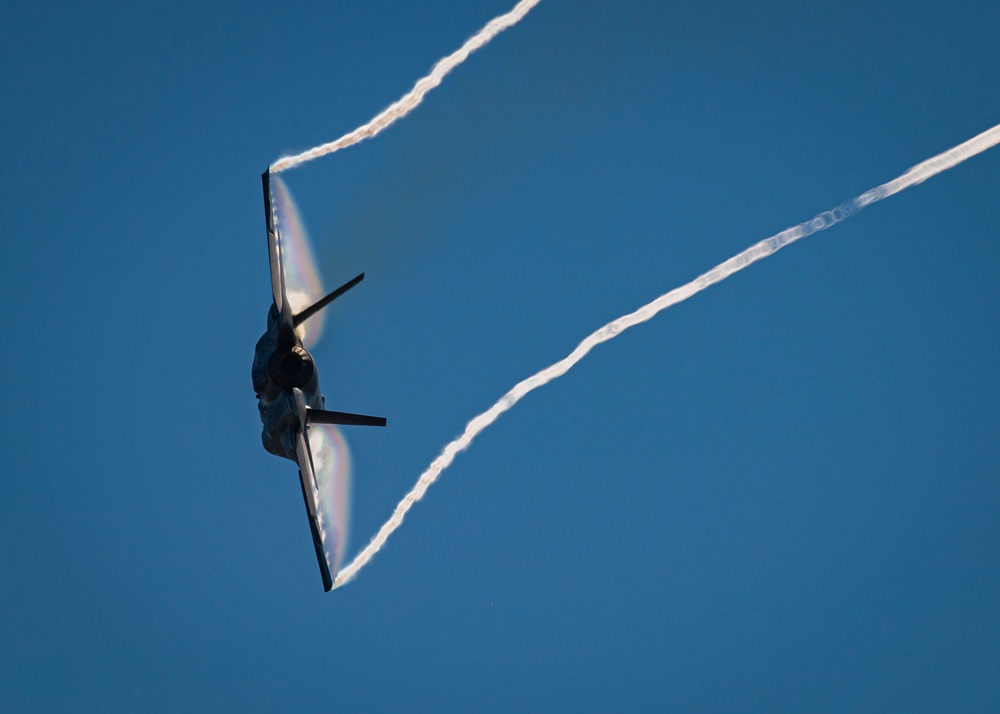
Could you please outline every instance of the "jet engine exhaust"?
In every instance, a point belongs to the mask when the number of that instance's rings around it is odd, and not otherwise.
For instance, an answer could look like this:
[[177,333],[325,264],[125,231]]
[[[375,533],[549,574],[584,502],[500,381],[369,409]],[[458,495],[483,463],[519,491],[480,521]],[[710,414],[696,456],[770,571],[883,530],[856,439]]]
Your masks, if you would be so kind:
[[274,353],[268,363],[268,372],[270,377],[277,385],[283,389],[302,388],[311,380],[315,372],[315,365],[312,357],[303,347],[293,346],[287,350],[279,350]]
[[410,91],[367,123],[336,140],[313,148],[297,155],[281,158],[270,166],[271,173],[279,173],[311,160],[334,152],[375,136],[392,124],[404,117],[419,105],[430,90],[440,85],[446,75],[468,58],[471,53],[481,48],[501,32],[519,22],[541,0],[520,0],[512,10],[491,20],[476,34],[470,38],[456,51],[436,63],[429,74],[418,80]]
[[[605,325],[588,336],[566,357],[517,384],[489,409],[470,420],[462,435],[450,442],[423,473],[370,543],[345,567],[337,573],[333,588],[340,587],[355,576],[385,544],[388,538],[402,523],[406,514],[451,463],[459,452],[469,447],[474,438],[527,394],[566,373],[597,345],[612,339],[631,327],[649,320],[661,311],[685,300],[697,293],[798,240],[839,223],[867,206],[924,181],[1000,143],[1000,124],[965,142],[915,166],[898,177],[866,192],[834,209],[759,242],[686,284],[664,294],[636,310]],[[521,2],[517,7],[526,6],[525,13],[534,3]]]

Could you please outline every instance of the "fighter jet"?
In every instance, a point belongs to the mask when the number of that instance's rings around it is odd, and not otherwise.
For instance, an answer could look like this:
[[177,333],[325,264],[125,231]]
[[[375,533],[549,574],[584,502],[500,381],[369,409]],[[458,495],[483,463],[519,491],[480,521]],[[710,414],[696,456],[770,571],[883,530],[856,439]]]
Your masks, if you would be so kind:
[[364,274],[359,275],[297,314],[293,313],[286,294],[281,235],[275,225],[269,169],[262,176],[273,303],[267,315],[267,329],[257,343],[252,368],[252,380],[263,428],[262,437],[264,448],[273,454],[298,463],[301,488],[325,591],[332,590],[333,580],[324,545],[317,508],[317,484],[308,434],[310,424],[386,426],[386,418],[325,410],[325,400],[320,390],[318,375],[313,358],[305,349],[296,328],[363,280]]

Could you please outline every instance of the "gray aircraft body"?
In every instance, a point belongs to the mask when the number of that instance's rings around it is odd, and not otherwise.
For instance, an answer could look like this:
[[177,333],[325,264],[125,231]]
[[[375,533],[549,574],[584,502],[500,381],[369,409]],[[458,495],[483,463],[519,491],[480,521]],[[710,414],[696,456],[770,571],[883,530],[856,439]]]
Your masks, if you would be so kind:
[[325,590],[332,590],[333,580],[325,550],[318,512],[316,476],[308,436],[309,424],[386,426],[385,418],[325,410],[325,400],[320,390],[318,373],[313,358],[304,348],[295,328],[363,280],[363,273],[299,313],[293,313],[286,295],[281,236],[275,225],[269,170],[262,175],[273,302],[267,316],[267,329],[256,345],[252,371],[252,378],[263,428],[262,437],[264,448],[271,453],[298,463],[301,488],[310,524],[310,528]]

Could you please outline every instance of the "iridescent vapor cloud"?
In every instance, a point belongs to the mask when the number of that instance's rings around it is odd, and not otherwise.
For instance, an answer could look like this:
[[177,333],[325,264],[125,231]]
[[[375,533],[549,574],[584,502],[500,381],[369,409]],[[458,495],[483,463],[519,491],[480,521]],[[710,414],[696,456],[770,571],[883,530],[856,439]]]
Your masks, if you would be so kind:
[[[317,500],[321,527],[323,531],[327,560],[333,573],[338,569],[346,547],[349,528],[351,461],[348,446],[343,434],[335,425],[314,425],[309,427],[308,434],[319,496]],[[271,181],[275,222],[280,235],[288,300],[293,312],[299,312],[323,297],[324,292],[306,228],[292,195],[285,184],[276,176],[272,176]],[[319,311],[296,329],[306,348],[313,346],[322,334],[325,313]]]
[[[288,300],[293,313],[297,313],[316,302],[325,295],[306,228],[295,202],[286,185],[276,176],[272,176],[271,181],[275,224],[280,234]],[[317,342],[322,333],[324,322],[324,314],[321,310],[299,326],[297,331],[307,349]]]
[[333,425],[313,425],[308,428],[310,448],[313,456],[314,468],[319,495],[318,510],[327,560],[332,572],[338,572],[347,544],[350,518],[351,459],[348,445],[341,431]]

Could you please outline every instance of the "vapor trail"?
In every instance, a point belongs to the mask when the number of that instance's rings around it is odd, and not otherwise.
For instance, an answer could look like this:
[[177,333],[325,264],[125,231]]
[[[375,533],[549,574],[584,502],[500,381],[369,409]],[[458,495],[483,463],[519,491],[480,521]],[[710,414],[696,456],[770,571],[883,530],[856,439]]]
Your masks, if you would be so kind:
[[336,140],[308,150],[300,154],[280,159],[269,168],[273,174],[284,171],[311,160],[334,152],[376,135],[399,119],[403,118],[420,104],[427,92],[438,86],[449,72],[467,59],[470,54],[485,45],[499,33],[520,21],[541,0],[520,0],[512,10],[493,19],[475,35],[469,39],[455,52],[439,61],[428,75],[418,80],[410,91],[367,123]]
[[397,506],[391,518],[383,525],[370,543],[336,577],[334,587],[339,587],[356,575],[384,545],[388,538],[401,524],[406,514],[452,462],[457,453],[467,448],[475,437],[527,394],[564,374],[587,355],[594,346],[612,339],[627,329],[648,320],[661,311],[684,300],[793,242],[838,223],[865,207],[930,178],[1000,143],[1000,124],[953,148],[915,166],[897,178],[870,190],[830,211],[819,214],[811,220],[785,230],[752,246],[681,287],[676,288],[640,308],[605,325],[585,338],[568,356],[517,384],[488,410],[470,421],[463,434],[445,446],[442,452],[421,475],[415,485]]

